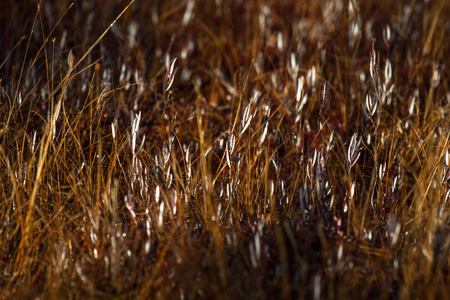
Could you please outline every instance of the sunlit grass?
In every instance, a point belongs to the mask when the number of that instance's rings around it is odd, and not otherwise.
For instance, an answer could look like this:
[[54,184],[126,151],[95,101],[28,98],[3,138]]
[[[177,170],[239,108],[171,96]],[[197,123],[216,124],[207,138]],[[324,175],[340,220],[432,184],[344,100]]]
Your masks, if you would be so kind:
[[450,7],[446,0],[409,2],[337,1],[159,1],[108,1],[41,1],[4,2],[0,5],[1,39],[0,46],[0,291],[5,298],[79,298],[206,299],[320,298],[449,298],[449,131],[448,31]]

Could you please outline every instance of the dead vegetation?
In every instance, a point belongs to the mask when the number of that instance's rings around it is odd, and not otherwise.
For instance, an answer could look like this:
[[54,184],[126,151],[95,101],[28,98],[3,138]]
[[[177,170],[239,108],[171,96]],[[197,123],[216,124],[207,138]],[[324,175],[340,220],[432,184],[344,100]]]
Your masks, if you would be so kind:
[[450,7],[447,1],[249,1],[229,0],[145,1],[20,1],[4,0],[0,5],[0,200],[0,284],[3,298],[94,298],[187,299],[344,298],[449,299],[450,198],[448,42]]

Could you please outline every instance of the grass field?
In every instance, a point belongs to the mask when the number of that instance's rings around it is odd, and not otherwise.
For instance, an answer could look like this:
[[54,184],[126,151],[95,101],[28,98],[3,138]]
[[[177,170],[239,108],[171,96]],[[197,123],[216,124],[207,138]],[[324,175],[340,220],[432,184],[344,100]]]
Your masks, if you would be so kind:
[[450,299],[450,117],[449,64],[450,4],[447,0],[409,1],[369,1],[347,0],[322,1],[204,0],[166,1],[132,0],[58,1],[2,0],[0,4],[0,298],[13,299]]

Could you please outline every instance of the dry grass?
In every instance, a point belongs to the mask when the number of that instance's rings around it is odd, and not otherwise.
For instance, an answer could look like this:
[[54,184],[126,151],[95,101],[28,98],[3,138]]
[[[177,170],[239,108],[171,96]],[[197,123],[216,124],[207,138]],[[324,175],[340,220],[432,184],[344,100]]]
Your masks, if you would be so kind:
[[4,1],[0,5],[0,220],[0,291],[4,298],[89,298],[190,299],[337,298],[450,299],[450,244],[449,93],[448,43],[450,7],[447,1],[237,1],[231,0],[145,1],[54,1]]

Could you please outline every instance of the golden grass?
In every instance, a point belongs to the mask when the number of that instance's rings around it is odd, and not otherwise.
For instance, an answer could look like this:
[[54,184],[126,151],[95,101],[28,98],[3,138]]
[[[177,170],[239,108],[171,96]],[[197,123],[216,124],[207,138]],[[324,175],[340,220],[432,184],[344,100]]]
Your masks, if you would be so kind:
[[20,1],[3,1],[0,5],[0,209],[0,291],[3,298],[93,298],[184,299],[346,298],[445,299],[450,298],[449,152],[450,148],[448,42],[450,6],[446,1],[211,1],[203,0],[171,1]]

